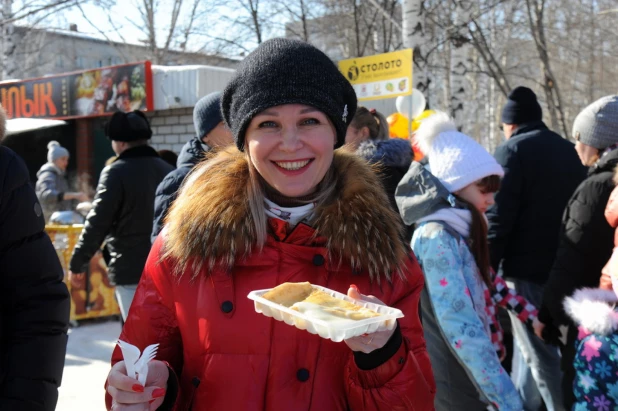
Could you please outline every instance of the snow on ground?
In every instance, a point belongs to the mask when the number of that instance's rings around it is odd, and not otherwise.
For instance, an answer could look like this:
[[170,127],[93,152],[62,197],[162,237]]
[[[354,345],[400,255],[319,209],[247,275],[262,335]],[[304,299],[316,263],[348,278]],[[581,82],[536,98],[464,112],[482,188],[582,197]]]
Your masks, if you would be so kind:
[[112,352],[121,330],[120,322],[110,320],[105,322],[84,322],[78,327],[70,329],[62,385],[59,390],[59,400],[56,410],[61,411],[104,411],[104,383],[110,368],[110,360]]

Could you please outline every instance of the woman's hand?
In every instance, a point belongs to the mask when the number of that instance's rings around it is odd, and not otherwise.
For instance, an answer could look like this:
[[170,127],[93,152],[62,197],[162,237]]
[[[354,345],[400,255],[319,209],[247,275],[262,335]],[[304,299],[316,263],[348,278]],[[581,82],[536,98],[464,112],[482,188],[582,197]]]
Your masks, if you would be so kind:
[[120,361],[113,366],[108,376],[107,380],[108,384],[107,391],[111,396],[113,400],[111,409],[114,411],[152,411],[157,409],[163,403],[167,387],[167,381],[169,377],[169,370],[165,362],[154,360],[148,363],[148,374],[145,386],[140,385],[138,381],[127,376],[126,366],[124,361]]
[[[359,351],[367,354],[375,350],[383,347],[389,340],[397,328],[394,326],[392,330],[382,331],[351,338],[343,341],[354,351]],[[347,293],[348,297],[381,305],[387,305],[373,296],[367,296],[360,293],[355,285],[351,285]]]

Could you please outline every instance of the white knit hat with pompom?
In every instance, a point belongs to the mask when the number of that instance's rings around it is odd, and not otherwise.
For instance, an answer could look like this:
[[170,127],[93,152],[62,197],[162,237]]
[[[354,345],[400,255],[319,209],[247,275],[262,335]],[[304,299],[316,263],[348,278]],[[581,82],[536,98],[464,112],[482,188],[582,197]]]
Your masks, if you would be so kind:
[[503,176],[504,172],[502,168],[493,157],[478,143],[470,137],[458,131],[454,122],[446,113],[437,112],[421,122],[420,126],[415,135],[416,141],[420,149],[428,158],[431,173],[438,178],[452,194],[481,179],[492,175]]

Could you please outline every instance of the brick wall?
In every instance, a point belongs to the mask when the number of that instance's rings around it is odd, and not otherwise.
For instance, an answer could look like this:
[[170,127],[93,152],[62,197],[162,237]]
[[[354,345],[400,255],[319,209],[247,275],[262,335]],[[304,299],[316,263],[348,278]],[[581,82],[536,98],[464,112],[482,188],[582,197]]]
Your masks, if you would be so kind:
[[164,149],[171,150],[178,154],[186,142],[195,136],[195,129],[193,125],[193,108],[178,109],[155,111],[147,114],[149,118],[153,132],[153,136],[150,143],[156,150],[160,150]]

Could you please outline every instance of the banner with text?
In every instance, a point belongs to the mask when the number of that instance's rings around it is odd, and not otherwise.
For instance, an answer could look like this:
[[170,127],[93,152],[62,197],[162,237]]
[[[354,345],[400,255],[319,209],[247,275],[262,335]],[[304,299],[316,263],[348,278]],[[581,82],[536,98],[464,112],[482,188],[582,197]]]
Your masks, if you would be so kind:
[[6,112],[8,118],[43,118],[64,119],[110,115],[117,111],[127,112],[134,110],[148,111],[153,109],[152,76],[151,65],[149,61],[133,64],[106,67],[90,70],[57,75],[41,78],[0,84],[0,101]]
[[354,87],[359,101],[375,100],[395,97],[412,94],[412,48],[399,51],[364,57],[343,60],[338,63],[339,69],[346,77]]

